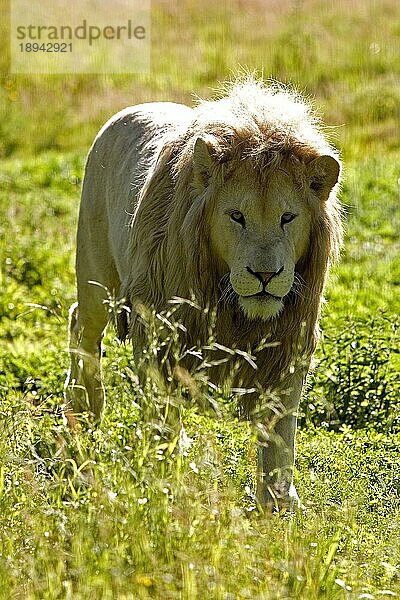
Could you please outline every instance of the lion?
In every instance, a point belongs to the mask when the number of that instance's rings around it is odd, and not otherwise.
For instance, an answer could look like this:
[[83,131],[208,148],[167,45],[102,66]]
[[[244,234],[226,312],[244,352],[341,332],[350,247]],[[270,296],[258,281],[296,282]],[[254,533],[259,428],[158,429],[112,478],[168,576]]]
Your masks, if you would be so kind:
[[[208,347],[212,314],[215,349],[230,356],[230,360],[214,360],[209,377],[218,385],[227,380],[234,390],[249,392],[241,396],[243,415],[256,423],[258,440],[257,498],[260,505],[294,507],[299,501],[293,482],[297,413],[302,390],[318,338],[318,322],[329,265],[338,257],[342,239],[341,211],[338,192],[342,166],[337,150],[328,142],[321,123],[307,101],[300,94],[277,83],[267,84],[250,76],[227,84],[214,100],[201,100],[194,108],[167,102],[142,104],[124,109],[111,118],[99,132],[89,152],[85,172],[78,224],[76,266],[78,302],[71,307],[69,329],[71,365],[66,384],[64,413],[72,426],[84,411],[95,421],[100,422],[106,402],[100,369],[101,339],[109,318],[107,295],[110,291],[128,307],[119,318],[119,332],[133,340],[135,361],[140,358],[146,339],[142,307],[165,312],[173,299],[181,298],[177,317],[183,326],[185,349]],[[199,354],[187,351],[182,366],[190,372]]]

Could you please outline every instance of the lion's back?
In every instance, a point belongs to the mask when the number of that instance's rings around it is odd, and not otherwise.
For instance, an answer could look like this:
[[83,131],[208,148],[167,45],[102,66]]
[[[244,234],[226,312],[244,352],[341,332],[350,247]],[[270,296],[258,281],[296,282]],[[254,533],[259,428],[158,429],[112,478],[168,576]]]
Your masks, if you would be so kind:
[[[128,191],[130,196],[135,195],[142,185],[142,181],[155,159],[158,146],[163,143],[164,138],[171,135],[173,131],[188,127],[192,119],[193,110],[185,105],[168,102],[144,103],[143,104],[126,108],[120,111],[108,120],[100,130],[95,139],[89,154],[86,170],[86,177],[93,175],[101,178],[106,185],[108,195],[112,196],[123,195]],[[129,185],[128,190],[119,190],[119,183],[123,186]]]
[[106,122],[97,135],[90,150],[87,161],[81,202],[80,215],[81,231],[87,231],[96,223],[95,239],[103,245],[107,240],[122,282],[126,274],[126,254],[128,243],[128,226],[132,215],[135,211],[139,192],[149,170],[156,160],[158,148],[165,138],[173,134],[175,130],[185,129],[191,123],[193,110],[184,105],[167,102],[143,104],[126,108],[117,113]]

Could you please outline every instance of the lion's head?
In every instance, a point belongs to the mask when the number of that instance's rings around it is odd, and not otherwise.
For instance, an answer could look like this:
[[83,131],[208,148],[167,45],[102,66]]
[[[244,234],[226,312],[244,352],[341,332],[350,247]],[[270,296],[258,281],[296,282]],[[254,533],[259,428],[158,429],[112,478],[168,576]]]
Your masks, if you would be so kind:
[[[321,194],[322,187],[325,191],[324,201],[339,178],[339,164],[332,156],[322,155],[303,165],[297,160],[284,159],[274,168],[257,169],[244,160],[225,176],[223,184],[215,186],[209,225],[209,236],[213,259],[219,263],[219,270],[230,274],[221,292],[228,300],[236,295],[239,306],[247,317],[266,319],[277,316],[284,309],[284,299],[293,290],[301,291],[300,273],[296,272],[296,267],[307,251],[313,224],[314,202],[322,202],[320,197],[311,198],[317,187]],[[205,189],[215,168],[212,142],[197,137],[193,154],[194,170],[198,185],[202,178]]]

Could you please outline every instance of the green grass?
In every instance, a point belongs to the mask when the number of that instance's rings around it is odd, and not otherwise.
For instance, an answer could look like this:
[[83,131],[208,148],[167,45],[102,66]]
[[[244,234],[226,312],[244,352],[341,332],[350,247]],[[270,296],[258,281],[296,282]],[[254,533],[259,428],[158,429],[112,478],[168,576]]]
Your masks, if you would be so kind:
[[[151,72],[147,75],[135,76],[110,75],[104,76],[69,75],[37,76],[17,76],[7,73],[9,62],[6,18],[2,23],[0,74],[0,156],[45,151],[49,149],[73,150],[77,147],[87,147],[101,123],[121,107],[146,101],[165,100],[192,102],[192,94],[204,95],[242,67],[263,72],[265,78],[273,77],[298,87],[316,100],[317,106],[323,109],[327,123],[336,126],[336,137],[349,153],[363,153],[366,146],[371,145],[380,149],[398,148],[398,123],[400,110],[398,34],[399,8],[394,0],[355,0],[338,4],[322,0],[267,2],[252,0],[216,3],[211,0],[202,0],[202,6],[192,0],[174,1],[154,0],[152,10]],[[0,6],[6,11],[9,0],[0,0]]]
[[[398,320],[399,308],[399,152],[398,125],[400,100],[398,38],[400,9],[395,1],[338,3],[324,2],[202,2],[164,3],[153,2],[152,72],[149,77],[18,77],[7,74],[7,47],[3,49],[0,97],[0,389],[0,598],[47,599],[106,599],[175,598],[180,599],[389,598],[400,594],[400,408]],[[139,388],[129,346],[120,346],[110,330],[105,341],[104,377],[109,400],[102,428],[73,436],[62,422],[60,407],[68,362],[66,326],[68,307],[75,300],[74,267],[75,232],[82,172],[87,149],[102,122],[122,106],[152,99],[190,101],[192,91],[203,96],[242,64],[294,84],[314,97],[329,124],[341,126],[332,131],[346,163],[342,197],[346,210],[346,236],[342,259],[329,282],[315,369],[302,403],[295,480],[305,509],[293,519],[258,514],[254,506],[255,450],[249,426],[234,419],[226,402],[220,421],[206,415],[178,393],[169,395],[157,381],[143,390]],[[186,436],[167,414],[178,411]]]

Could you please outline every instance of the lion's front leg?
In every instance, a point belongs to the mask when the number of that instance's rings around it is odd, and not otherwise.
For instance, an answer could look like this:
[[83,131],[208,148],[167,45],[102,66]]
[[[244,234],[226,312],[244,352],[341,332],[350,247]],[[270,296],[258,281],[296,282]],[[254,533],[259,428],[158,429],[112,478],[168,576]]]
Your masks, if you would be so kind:
[[302,378],[300,376],[293,381],[293,385],[289,395],[283,400],[280,409],[266,426],[260,423],[256,424],[258,443],[257,495],[257,502],[263,507],[268,507],[273,509],[293,511],[299,507],[299,499],[293,483],[293,474],[295,455],[295,440],[297,424],[297,414],[302,388]]
[[296,425],[296,417],[282,417],[280,424],[276,425],[272,431],[260,424],[257,429],[258,445],[257,493],[256,491],[257,500],[260,505],[281,510],[286,508],[292,510],[298,507],[299,501],[297,493],[293,483],[293,472],[295,453],[294,449]]

